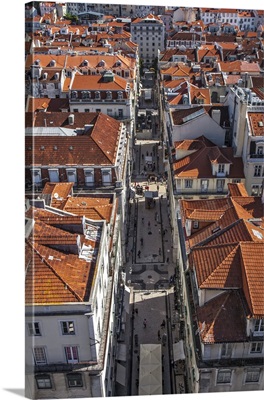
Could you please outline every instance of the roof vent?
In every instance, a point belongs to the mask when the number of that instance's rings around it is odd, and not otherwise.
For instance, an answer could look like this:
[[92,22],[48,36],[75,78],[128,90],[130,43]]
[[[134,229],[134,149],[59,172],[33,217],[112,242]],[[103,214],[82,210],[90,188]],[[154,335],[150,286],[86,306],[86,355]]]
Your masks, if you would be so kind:
[[54,146],[53,149],[56,150],[59,148],[56,146]]
[[71,146],[70,145],[69,150],[73,150],[73,146]]
[[44,148],[46,147],[42,145],[40,148],[42,150],[46,149]]

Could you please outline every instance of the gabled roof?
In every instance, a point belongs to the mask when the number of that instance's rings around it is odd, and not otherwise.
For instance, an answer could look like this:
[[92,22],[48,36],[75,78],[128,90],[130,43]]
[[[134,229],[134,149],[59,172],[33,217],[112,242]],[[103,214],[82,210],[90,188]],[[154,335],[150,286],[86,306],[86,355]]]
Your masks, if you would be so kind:
[[234,288],[240,288],[242,285],[242,279],[240,265],[240,261],[237,244],[226,244],[222,245],[218,245],[194,248],[190,256],[189,261],[190,265],[194,266],[198,285],[200,289],[210,288],[211,289]]
[[[234,157],[232,148],[219,148],[216,146],[214,147],[204,147],[198,150],[193,153],[188,155],[173,163],[174,176],[178,178],[204,178],[213,179],[214,177],[212,169],[212,164],[232,164],[230,167],[229,177],[238,178],[244,178],[242,157]],[[203,158],[203,163],[199,162]]]
[[[44,130],[42,136],[34,135],[26,135],[25,142],[25,158],[26,166],[37,165],[54,165],[52,166],[65,165],[73,166],[80,165],[105,165],[110,166],[114,165],[116,161],[117,147],[120,135],[121,123],[114,119],[102,113],[75,113],[76,118],[73,127],[68,120],[69,113],[54,113],[57,115],[49,115],[46,113],[40,113],[45,115],[37,114],[33,126],[36,126],[36,120],[42,120],[41,126]],[[76,128],[84,128],[85,124],[92,124],[89,130],[81,135],[76,135]],[[60,136],[55,127],[61,127],[72,132],[69,137],[62,131]],[[77,123],[78,119],[83,117],[79,114],[83,114],[84,122],[82,125]],[[48,116],[54,121],[53,125],[49,125]],[[49,134],[45,133],[45,126],[49,126]],[[47,125],[45,125],[45,119],[47,119]]]
[[246,330],[246,315],[242,299],[238,291],[228,291],[215,297],[201,307],[197,307],[198,327],[201,339],[205,344],[220,343],[241,342],[245,341],[247,337]]
[[[26,276],[25,285],[25,301],[27,305],[34,304],[52,304],[89,301],[92,288],[92,282],[94,277],[98,248],[100,241],[100,235],[95,240],[79,233],[83,229],[82,218],[59,215],[50,211],[44,210],[40,210],[32,208],[28,214],[35,220],[33,231],[26,241],[27,253]],[[80,237],[80,246],[84,245],[90,249],[90,258],[80,258],[77,241]],[[79,225],[80,230],[72,233],[66,230],[71,218],[75,218],[75,222],[71,227]],[[49,216],[54,223],[51,226]],[[56,227],[56,220],[60,228]],[[31,250],[31,257],[29,254]]]
[[241,252],[241,261],[243,268],[243,286],[245,295],[251,314],[256,318],[263,318],[264,314],[264,248],[263,244],[264,240],[262,238],[262,241],[258,243],[250,242],[243,242],[240,244]]
[[[248,317],[261,318],[264,314],[264,293],[263,289],[264,283],[264,231],[263,204],[261,208],[261,198],[249,197],[239,184],[239,196],[220,199],[198,200],[181,200],[182,225],[185,226],[187,219],[202,222],[200,229],[186,238],[186,247],[190,249],[189,262],[190,268],[195,270],[198,287],[204,289],[227,290],[236,289],[243,293],[247,306],[247,313]],[[216,299],[208,301],[208,307],[212,307]]]

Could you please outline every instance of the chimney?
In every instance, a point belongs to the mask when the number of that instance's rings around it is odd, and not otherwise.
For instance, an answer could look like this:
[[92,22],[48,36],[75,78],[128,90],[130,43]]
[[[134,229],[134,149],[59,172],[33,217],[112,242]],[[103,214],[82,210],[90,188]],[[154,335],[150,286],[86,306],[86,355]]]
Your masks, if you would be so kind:
[[213,111],[212,109],[212,113],[211,116],[214,121],[219,125],[220,125],[221,111],[218,109],[214,109]]

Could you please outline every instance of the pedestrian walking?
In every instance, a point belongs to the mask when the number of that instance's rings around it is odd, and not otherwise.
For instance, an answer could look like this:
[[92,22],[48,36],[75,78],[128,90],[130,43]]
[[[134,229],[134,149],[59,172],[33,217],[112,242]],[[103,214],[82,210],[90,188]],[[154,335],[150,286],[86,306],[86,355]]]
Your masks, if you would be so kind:
[[157,191],[159,191],[159,185],[157,185]]
[[158,330],[158,340],[160,340],[161,339],[160,330]]
[[147,323],[146,319],[144,319],[143,324],[144,328],[146,328]]
[[135,308],[135,313],[138,314],[138,308]]
[[167,257],[166,261],[168,264],[169,260],[169,257]]
[[143,245],[143,238],[140,239],[141,245],[142,247]]
[[139,259],[141,254],[141,253],[140,249],[137,254],[138,256]]
[[142,217],[142,224],[144,224],[144,217]]
[[150,221],[148,221],[148,226],[150,229]]
[[163,320],[160,326],[162,329],[165,328],[165,320]]

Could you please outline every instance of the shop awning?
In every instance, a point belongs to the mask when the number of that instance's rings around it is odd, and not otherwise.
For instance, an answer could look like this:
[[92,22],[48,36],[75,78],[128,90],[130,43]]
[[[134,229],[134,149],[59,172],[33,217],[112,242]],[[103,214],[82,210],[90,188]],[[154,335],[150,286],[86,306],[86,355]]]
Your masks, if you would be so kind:
[[116,374],[116,381],[122,385],[125,386],[126,382],[125,384],[126,372],[126,368],[119,363],[117,363]]
[[174,361],[180,360],[184,360],[185,358],[183,343],[183,341],[181,340],[178,342],[173,344],[173,349]]

